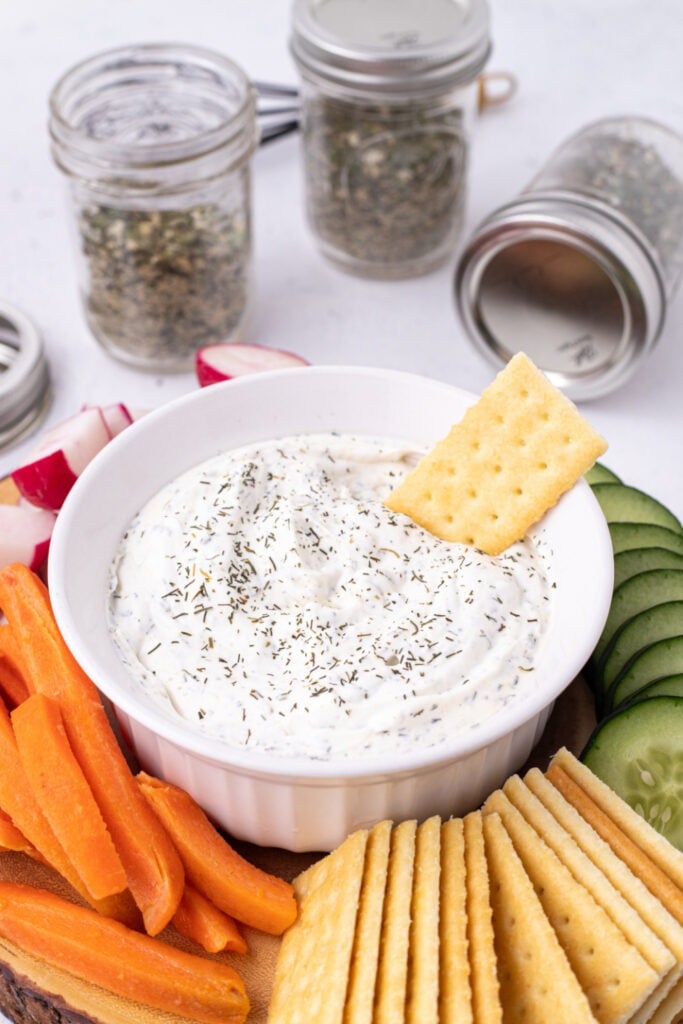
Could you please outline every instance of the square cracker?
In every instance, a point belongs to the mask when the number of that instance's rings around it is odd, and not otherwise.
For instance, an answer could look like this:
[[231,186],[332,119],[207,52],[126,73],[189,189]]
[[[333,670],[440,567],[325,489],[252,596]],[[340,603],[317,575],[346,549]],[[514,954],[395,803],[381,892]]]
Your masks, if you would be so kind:
[[368,837],[365,862],[347,994],[343,1020],[345,1024],[372,1024],[376,979],[379,960],[382,919],[387,881],[392,827],[392,823],[387,820],[380,822],[371,829]]
[[473,1024],[472,996],[467,936],[465,853],[463,820],[459,818],[452,818],[442,824],[441,847],[441,882],[439,1019],[442,1024]]
[[342,1024],[368,835],[367,830],[359,830],[351,835],[334,851],[299,875],[293,882],[299,906],[299,916],[283,937],[277,960],[273,989],[268,1016],[269,1024]]
[[[683,973],[683,928],[643,883],[536,767],[527,772],[522,782],[516,776],[506,782],[504,791],[534,826],[552,843],[557,831],[547,823],[550,818],[566,838],[562,849],[569,850],[568,841],[576,848],[570,865],[576,875],[580,864],[579,855],[585,857],[599,877],[603,877],[615,892],[619,894],[635,918],[635,922],[615,904],[605,887],[594,882],[591,870],[581,870],[581,876],[635,946],[657,970],[665,969],[665,962],[671,958],[674,962],[631,1023],[640,1024],[656,1020],[655,1013],[679,982]],[[657,939],[667,954],[663,959],[660,948],[653,945],[648,933]]]
[[627,1024],[640,1009],[664,976],[664,968],[657,971],[647,962],[583,884],[576,878],[502,791],[498,789],[484,804],[484,814],[496,813],[500,818],[572,969],[589,1001],[594,1016],[604,1024]]
[[606,450],[606,441],[585,421],[571,401],[556,388],[523,352],[515,355],[479,399],[391,493],[384,503],[393,511],[405,513],[417,523],[445,540],[472,545],[494,556],[525,535],[530,526],[539,520]]
[[433,816],[420,824],[417,830],[412,902],[412,918],[410,936],[407,1004],[405,1018],[406,1024],[439,1024],[439,958],[440,874],[441,818]]
[[586,997],[570,965],[509,836],[498,814],[490,813],[483,820],[487,861],[491,883],[491,898],[502,1003],[505,1007],[506,1020],[531,1024],[596,1024]]
[[[581,845],[517,774],[508,778],[503,787],[503,792],[528,823],[609,915],[631,944],[657,972],[669,972],[676,964],[676,956],[633,905],[632,901],[624,891],[613,884],[601,864],[612,852],[603,844],[605,853],[596,863],[585,851]],[[658,903],[645,889],[644,894],[650,897],[650,904],[646,900],[643,911]],[[629,870],[622,865],[630,879],[629,888],[636,888],[636,880]],[[675,925],[674,919],[669,918],[670,925]],[[542,780],[541,773],[535,769]]]
[[467,940],[470,971],[473,1016],[477,1024],[502,1024],[503,1017],[493,925],[489,872],[485,849],[482,816],[478,810],[467,815],[463,820],[465,855]]
[[620,828],[674,881],[679,888],[683,889],[683,854],[655,829],[624,800],[619,796],[566,748],[561,748],[553,758],[552,763],[561,767]]
[[381,939],[381,949],[377,978],[374,1017],[374,1024],[393,1024],[404,1019],[407,996],[410,927],[417,824],[416,820],[406,820],[393,828]]

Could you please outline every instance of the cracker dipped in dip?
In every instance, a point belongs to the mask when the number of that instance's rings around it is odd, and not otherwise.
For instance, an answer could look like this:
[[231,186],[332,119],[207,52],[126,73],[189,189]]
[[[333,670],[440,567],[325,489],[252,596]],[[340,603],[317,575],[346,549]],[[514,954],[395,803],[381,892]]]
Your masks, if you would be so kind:
[[323,760],[366,757],[439,744],[458,733],[471,731],[533,688],[535,656],[548,621],[553,583],[541,542],[529,536],[493,558],[465,545],[443,541],[384,505],[383,498],[416,464],[423,452],[393,439],[323,434],[284,438],[229,451],[189,470],[159,492],[140,510],[122,539],[112,567],[108,615],[114,641],[127,668],[158,703],[196,729],[236,747]]

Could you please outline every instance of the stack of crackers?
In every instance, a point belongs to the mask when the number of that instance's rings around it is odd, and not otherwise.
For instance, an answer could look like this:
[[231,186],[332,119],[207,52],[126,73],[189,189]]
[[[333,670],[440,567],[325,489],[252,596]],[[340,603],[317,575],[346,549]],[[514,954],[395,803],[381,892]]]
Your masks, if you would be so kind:
[[683,856],[569,752],[562,749],[545,773],[533,768],[523,777],[513,776],[476,811],[463,818],[378,823],[374,828],[353,833],[340,847],[302,873],[294,882],[300,905],[300,918],[283,937],[268,1020],[270,1024],[503,1024],[671,1024],[683,1017]]

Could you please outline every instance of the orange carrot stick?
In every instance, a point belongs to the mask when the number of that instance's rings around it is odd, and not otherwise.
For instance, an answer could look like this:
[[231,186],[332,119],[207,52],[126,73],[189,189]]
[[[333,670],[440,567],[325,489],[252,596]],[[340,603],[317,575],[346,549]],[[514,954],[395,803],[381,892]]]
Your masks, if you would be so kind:
[[26,838],[23,834],[12,821],[9,815],[4,811],[0,809],[0,850],[10,850],[25,853],[35,858],[40,856],[35,848]]
[[137,777],[142,792],[170,834],[182,858],[188,880],[223,911],[243,923],[270,934],[279,935],[292,924],[298,913],[292,886],[285,881],[261,870],[242,858],[216,830],[202,809],[190,795],[178,787],[141,772]]
[[28,696],[28,690],[22,676],[16,669],[11,662],[7,660],[0,653],[0,691],[7,705],[14,708]]
[[182,863],[169,837],[139,791],[108,720],[97,689],[72,656],[59,632],[51,609],[47,589],[40,579],[26,567],[17,563],[0,570],[0,604],[14,632],[24,678],[30,691],[43,693],[59,703],[70,744],[91,788],[125,869],[130,890],[142,913],[147,931],[155,935],[170,922],[182,896],[184,875]]
[[0,935],[26,953],[118,995],[205,1024],[242,1024],[250,1006],[242,980],[234,970],[225,964],[179,950],[155,938],[133,931],[86,908],[77,906],[49,892],[18,883],[0,882]]
[[39,692],[30,696],[10,714],[21,763],[40,806],[58,839],[93,899],[102,899],[127,889],[126,874],[89,785],[72,750],[65,730],[59,704]]
[[61,845],[38,803],[20,760],[17,746],[8,711],[0,700],[0,807],[38,853],[39,857],[61,874],[80,895],[100,912],[131,924],[136,921],[128,892],[103,900],[94,901]]
[[225,950],[245,954],[249,948],[236,922],[190,884],[186,882],[184,893],[172,922],[180,933],[195,942],[210,953],[217,953]]
[[12,708],[28,696],[28,690],[22,676],[17,661],[16,646],[10,625],[6,623],[0,625],[0,689],[5,700]]

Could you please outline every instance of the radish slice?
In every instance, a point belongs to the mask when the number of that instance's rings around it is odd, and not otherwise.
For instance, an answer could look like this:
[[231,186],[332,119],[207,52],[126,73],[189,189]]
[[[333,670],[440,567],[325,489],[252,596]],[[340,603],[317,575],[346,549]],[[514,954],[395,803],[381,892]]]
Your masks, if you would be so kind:
[[201,387],[247,374],[273,369],[309,365],[307,360],[290,352],[254,344],[220,343],[201,348],[196,354],[195,361],[196,376]]
[[0,505],[0,569],[15,562],[20,562],[37,572],[44,563],[47,556],[56,514],[29,504],[22,504],[16,505]]
[[44,509],[57,510],[61,507],[69,491],[84,468],[91,460],[110,440],[109,430],[100,407],[86,408],[48,431],[24,463],[10,474],[21,494],[32,504]]
[[[128,426],[134,421],[134,417],[132,413],[126,405],[122,403],[113,403],[108,405],[99,407],[108,429],[111,438],[117,436],[124,428]],[[89,405],[83,408],[91,408]]]

